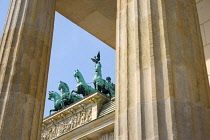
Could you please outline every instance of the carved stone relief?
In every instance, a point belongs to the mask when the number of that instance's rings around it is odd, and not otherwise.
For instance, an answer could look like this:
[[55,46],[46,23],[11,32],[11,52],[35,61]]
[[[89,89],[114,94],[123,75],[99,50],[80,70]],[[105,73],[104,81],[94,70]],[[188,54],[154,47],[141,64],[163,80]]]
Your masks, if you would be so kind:
[[55,125],[47,128],[43,128],[42,133],[42,135],[41,140],[50,140],[55,139],[55,138],[60,136],[72,130],[73,129],[78,127],[91,121],[92,119],[92,108],[89,108],[85,109],[66,119],[60,122],[53,124]]

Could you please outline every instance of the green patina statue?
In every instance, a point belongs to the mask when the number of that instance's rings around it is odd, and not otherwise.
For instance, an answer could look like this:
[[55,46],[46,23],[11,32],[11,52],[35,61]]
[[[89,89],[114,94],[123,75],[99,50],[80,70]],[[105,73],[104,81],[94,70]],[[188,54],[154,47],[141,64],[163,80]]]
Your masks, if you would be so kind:
[[68,85],[64,82],[60,81],[58,85],[58,90],[60,90],[62,94],[61,99],[63,100],[64,106],[66,106],[71,104],[83,98],[79,96],[71,93],[70,92]]
[[[93,58],[90,59],[95,63],[95,73],[93,81],[95,89],[88,85],[87,84],[84,79],[80,71],[79,70],[75,70],[74,75],[75,78],[77,83],[76,90],[72,90],[71,93],[68,86],[65,82],[60,81],[58,85],[58,89],[61,91],[62,95],[61,97],[57,92],[51,91],[49,91],[49,98],[47,99],[54,101],[54,109],[51,109],[49,113],[51,114],[52,111],[56,111],[60,110],[73,103],[83,98],[78,95],[72,94],[74,93],[81,94],[84,96],[86,96],[93,93],[97,91],[99,91],[111,97],[114,97],[115,95],[115,85],[111,82],[111,78],[109,77],[106,78],[106,80],[102,79],[102,74],[101,69],[102,67],[100,62],[100,52]],[[54,100],[51,99],[53,98]]]
[[74,92],[78,94],[83,94],[81,95],[86,96],[95,92],[96,90],[90,86],[88,85],[87,84],[84,79],[80,71],[79,70],[75,70],[74,75],[75,78],[77,83],[78,83],[76,87],[77,88],[76,90],[72,90],[72,94]]
[[106,77],[105,85],[105,89],[108,89],[106,91],[107,93],[105,94],[109,94],[110,92],[110,96],[113,97],[115,96],[115,83],[114,85],[111,81],[111,78],[110,77]]
[[[50,116],[51,114],[52,111],[56,111],[60,110],[64,108],[64,104],[62,100],[61,101],[61,97],[57,92],[51,91],[48,92],[49,95],[48,100],[55,101],[54,102],[54,109],[51,109],[49,112]],[[53,100],[52,99],[53,97]]]
[[107,94],[111,97],[114,97],[115,95],[115,87],[113,83],[111,83],[111,78],[109,77],[108,76],[106,80],[102,79],[102,74],[101,69],[102,67],[100,61],[99,63],[100,59],[100,52],[98,52],[97,56],[96,56],[93,58],[90,59],[94,62],[95,62],[95,73],[93,81],[95,89],[105,94]]
[[79,96],[71,93],[69,90],[69,89],[68,85],[64,82],[60,81],[58,85],[58,89],[61,91],[62,95],[61,97],[57,92],[53,91],[49,91],[49,97],[48,99],[52,101],[54,101],[54,109],[51,109],[49,113],[51,116],[51,112],[54,111],[58,111],[75,102],[83,98]]

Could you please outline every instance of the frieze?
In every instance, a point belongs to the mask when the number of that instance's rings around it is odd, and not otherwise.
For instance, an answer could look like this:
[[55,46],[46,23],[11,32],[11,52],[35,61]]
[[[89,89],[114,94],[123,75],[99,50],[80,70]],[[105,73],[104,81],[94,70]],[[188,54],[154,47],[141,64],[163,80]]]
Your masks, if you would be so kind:
[[48,128],[46,128],[46,127],[42,129],[42,133],[41,140],[50,140],[55,139],[55,138],[60,136],[78,127],[91,121],[92,119],[92,108],[88,108],[79,112],[72,116],[71,116],[60,122],[56,123],[52,126]]
[[76,128],[77,128],[86,124],[98,118],[98,114],[100,109],[103,104],[111,100],[110,99],[110,98],[99,92],[96,92],[75,103],[64,109],[56,113],[49,116],[43,120],[42,128],[42,132],[41,139],[44,140],[50,140],[62,137],[70,133]]

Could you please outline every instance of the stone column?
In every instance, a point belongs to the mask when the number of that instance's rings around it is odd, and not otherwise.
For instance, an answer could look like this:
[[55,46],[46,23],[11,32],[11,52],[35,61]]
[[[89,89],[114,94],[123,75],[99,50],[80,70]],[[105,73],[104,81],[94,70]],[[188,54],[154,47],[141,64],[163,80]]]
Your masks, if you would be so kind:
[[40,139],[41,127],[43,116],[45,97],[46,88],[50,56],[54,23],[55,7],[55,0],[11,0],[10,7],[0,47],[0,140],[7,140],[19,139],[30,140],[36,140]]
[[116,48],[117,52],[116,107],[115,136],[115,140],[146,140],[144,139],[153,140],[157,139],[164,140],[204,140],[210,138],[210,99],[209,88],[202,44],[196,8],[194,0],[118,0],[117,15],[117,44]]

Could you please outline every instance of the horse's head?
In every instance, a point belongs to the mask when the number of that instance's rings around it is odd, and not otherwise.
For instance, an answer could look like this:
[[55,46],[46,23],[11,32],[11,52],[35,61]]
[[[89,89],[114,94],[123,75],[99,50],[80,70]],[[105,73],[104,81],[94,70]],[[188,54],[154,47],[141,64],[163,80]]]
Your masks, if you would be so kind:
[[78,69],[76,70],[75,71],[73,76],[75,77],[79,77],[81,74],[79,70]]
[[49,95],[48,100],[52,100],[52,99],[54,96],[54,91],[49,91],[48,93]]
[[63,85],[63,82],[61,80],[58,84],[58,90],[62,90],[61,89]]
[[73,76],[75,77],[76,80],[78,84],[80,82],[85,82],[85,81],[80,71],[78,69],[76,70],[75,71]]
[[48,93],[49,95],[48,99],[51,100],[52,100],[52,97],[56,102],[56,100],[61,98],[61,97],[57,92],[53,91],[49,91]]
[[58,84],[58,90],[59,90],[63,93],[61,94],[65,93],[69,93],[69,89],[68,85],[64,82],[60,81]]

